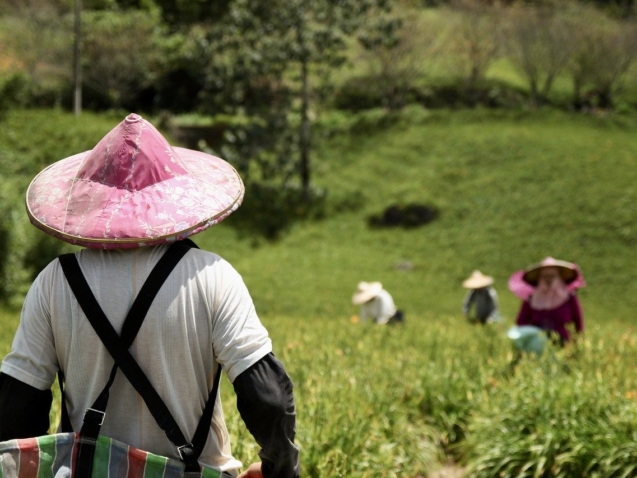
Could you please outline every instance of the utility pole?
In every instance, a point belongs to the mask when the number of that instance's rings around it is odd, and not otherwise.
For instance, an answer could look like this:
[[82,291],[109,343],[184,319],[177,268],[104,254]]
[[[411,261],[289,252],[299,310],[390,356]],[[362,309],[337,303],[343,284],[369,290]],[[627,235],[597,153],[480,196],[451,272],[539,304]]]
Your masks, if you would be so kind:
[[76,116],[80,116],[82,109],[82,80],[81,57],[81,22],[82,0],[75,0],[75,29],[74,52],[74,81],[75,85],[74,98],[74,112]]

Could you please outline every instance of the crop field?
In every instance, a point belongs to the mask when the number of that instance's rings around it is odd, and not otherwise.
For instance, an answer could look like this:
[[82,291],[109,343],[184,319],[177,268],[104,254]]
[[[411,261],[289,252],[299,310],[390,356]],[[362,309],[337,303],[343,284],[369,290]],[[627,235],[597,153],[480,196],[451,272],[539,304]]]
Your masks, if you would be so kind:
[[[328,207],[325,219],[295,223],[277,242],[248,237],[230,219],[195,237],[198,244],[227,258],[243,276],[275,347],[295,384],[303,475],[310,477],[426,477],[449,459],[464,467],[467,477],[604,477],[635,476],[637,463],[637,379],[632,366],[637,360],[634,311],[637,306],[637,252],[636,119],[628,115],[589,116],[553,111],[431,111],[412,108],[390,116],[378,110],[356,115],[324,115],[315,131],[314,184],[327,191]],[[19,319],[19,304],[29,279],[15,261],[49,253],[26,222],[22,198],[30,177],[47,163],[92,145],[121,118],[84,115],[80,124],[68,114],[33,111],[11,111],[0,128],[0,164],[12,177],[2,176],[4,224],[11,220],[10,234],[2,246],[13,255],[7,270],[14,299],[0,310],[0,352],[6,354]],[[539,358],[531,356],[518,360],[504,332],[514,321],[520,301],[505,288],[510,273],[548,255],[579,263],[589,284],[580,293],[586,324],[585,337],[564,349],[550,348]],[[467,324],[460,311],[464,292],[459,284],[476,268],[495,277],[504,322],[483,327]],[[376,326],[357,322],[350,298],[359,280],[380,280],[406,314],[405,326]],[[435,204],[441,215],[434,222],[416,229],[369,229],[366,218],[390,205],[412,202]],[[257,460],[258,448],[245,429],[236,411],[231,384],[222,380],[225,413],[237,457],[246,464]]]

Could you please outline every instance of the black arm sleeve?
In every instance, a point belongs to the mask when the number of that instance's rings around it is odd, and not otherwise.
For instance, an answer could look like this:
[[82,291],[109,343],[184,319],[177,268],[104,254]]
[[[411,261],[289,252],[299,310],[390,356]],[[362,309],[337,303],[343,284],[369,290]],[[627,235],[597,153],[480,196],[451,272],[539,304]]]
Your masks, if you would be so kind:
[[19,438],[26,438],[47,435],[49,427],[49,416],[52,400],[52,390],[40,390],[24,383],[6,374],[0,373],[0,441],[4,441]]
[[237,408],[248,429],[262,449],[259,453],[262,463],[262,471],[264,478],[296,478],[300,477],[299,449],[294,443],[296,427],[296,414],[293,393],[293,385],[282,364],[270,353],[237,377],[233,384],[237,397]]

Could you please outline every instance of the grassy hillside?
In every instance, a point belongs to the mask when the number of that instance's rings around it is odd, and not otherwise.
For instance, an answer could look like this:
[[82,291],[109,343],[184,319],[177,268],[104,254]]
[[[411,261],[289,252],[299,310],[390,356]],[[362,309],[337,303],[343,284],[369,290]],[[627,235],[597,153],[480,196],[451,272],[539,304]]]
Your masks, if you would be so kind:
[[[505,315],[512,318],[519,304],[506,288],[506,280],[513,271],[549,255],[580,263],[590,286],[581,293],[589,322],[611,318],[631,320],[636,303],[637,272],[634,268],[637,239],[635,164],[637,156],[634,121],[623,118],[597,118],[546,111],[526,112],[500,112],[480,111],[428,113],[412,110],[395,119],[377,118],[358,122],[354,133],[315,141],[319,148],[314,160],[316,183],[327,188],[332,198],[356,198],[363,203],[360,210],[339,214],[320,222],[299,225],[280,242],[251,249],[248,241],[236,243],[234,232],[225,224],[199,236],[198,241],[228,258],[243,274],[263,315],[346,317],[355,310],[349,307],[349,297],[358,280],[381,280],[410,317],[430,318],[457,313],[463,293],[459,282],[476,267],[495,276]],[[395,202],[430,202],[441,208],[439,220],[414,230],[369,230],[365,217]],[[394,268],[396,263],[410,260],[415,266],[410,272]]]
[[[505,316],[513,318],[519,304],[505,286],[510,273],[548,255],[579,262],[590,285],[581,292],[588,321],[605,320],[610,317],[631,321],[637,300],[632,292],[637,285],[636,256],[637,235],[635,165],[637,160],[636,119],[622,116],[595,117],[552,111],[486,111],[428,112],[416,107],[394,116],[375,111],[355,116],[333,115],[322,119],[330,128],[316,129],[313,161],[314,183],[326,189],[332,204],[359,204],[358,209],[332,214],[322,221],[297,224],[280,242],[258,244],[232,227],[233,217],[197,237],[199,244],[227,258],[245,277],[261,315],[344,318],[357,311],[348,303],[358,280],[381,280],[409,316],[431,319],[442,314],[458,314],[463,293],[459,282],[476,267],[495,277]],[[121,118],[85,115],[79,120],[59,112],[12,112],[0,132],[1,157],[4,173],[3,208],[11,207],[25,234],[33,234],[22,208],[24,190],[33,174],[46,164],[71,153],[88,148]],[[371,230],[365,218],[394,203],[429,202],[439,207],[441,217],[427,226],[410,230]],[[397,262],[413,262],[413,270],[396,269]]]

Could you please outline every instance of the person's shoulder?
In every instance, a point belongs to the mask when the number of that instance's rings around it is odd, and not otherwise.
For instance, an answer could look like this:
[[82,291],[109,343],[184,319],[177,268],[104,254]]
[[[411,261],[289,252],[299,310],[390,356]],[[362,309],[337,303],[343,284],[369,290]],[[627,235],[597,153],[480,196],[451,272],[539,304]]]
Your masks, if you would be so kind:
[[198,248],[193,247],[187,252],[190,256],[195,258],[204,262],[208,262],[212,263],[221,261],[226,262],[220,255],[214,252]]
[[240,275],[230,263],[220,255],[214,252],[196,248],[191,248],[187,255],[188,259],[196,265],[198,269],[203,269],[216,274],[222,274],[228,278],[236,276],[236,277],[240,277]]
[[219,254],[214,252],[198,248],[191,248],[188,253],[188,257],[197,262],[208,265],[216,267],[225,268],[232,268],[231,264]]

